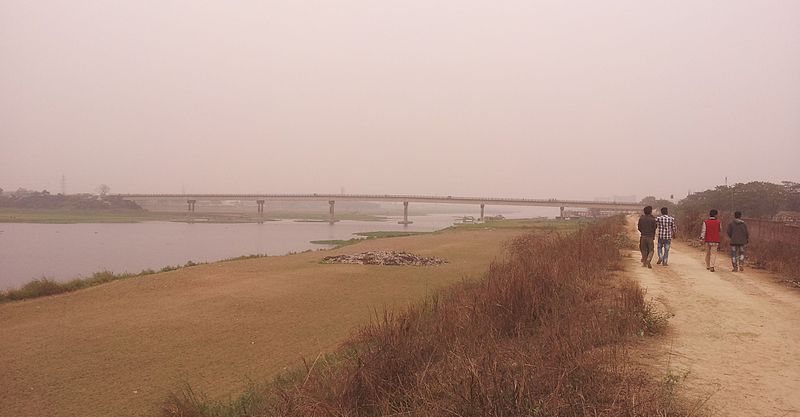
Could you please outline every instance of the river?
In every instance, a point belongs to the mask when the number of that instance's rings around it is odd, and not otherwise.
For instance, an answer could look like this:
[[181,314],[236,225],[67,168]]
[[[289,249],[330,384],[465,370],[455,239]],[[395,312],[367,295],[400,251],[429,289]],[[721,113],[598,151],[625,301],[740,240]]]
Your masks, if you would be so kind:
[[[327,248],[331,246],[309,243],[314,240],[349,239],[359,232],[395,230],[429,232],[451,226],[455,218],[451,213],[409,217],[414,223],[407,226],[397,224],[399,218],[393,217],[381,222],[361,221],[340,221],[334,224],[297,222],[289,220],[255,223],[221,224],[162,222],[124,223],[46,224],[0,223],[0,290],[17,287],[35,278],[45,277],[62,281],[106,270],[117,273],[126,272],[134,273],[146,269],[159,269],[165,266],[182,265],[188,261],[207,262],[250,254],[282,255],[292,252]],[[543,214],[552,216],[551,211],[525,210],[506,217],[529,217]]]

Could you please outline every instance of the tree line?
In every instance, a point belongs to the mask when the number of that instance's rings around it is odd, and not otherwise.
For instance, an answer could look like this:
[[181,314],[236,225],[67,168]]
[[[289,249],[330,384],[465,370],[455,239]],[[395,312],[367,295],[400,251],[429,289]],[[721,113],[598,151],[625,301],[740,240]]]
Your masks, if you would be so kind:
[[658,199],[652,196],[646,197],[640,202],[644,205],[651,205],[657,210],[661,207],[668,207],[672,213],[707,213],[710,209],[715,208],[721,212],[731,213],[735,211],[742,211],[746,217],[755,218],[770,219],[781,211],[800,211],[800,183],[788,181],[784,181],[779,184],[759,181],[744,183],[739,183],[729,186],[718,186],[712,189],[693,193],[681,200],[676,204],[668,200]]
[[108,193],[94,194],[87,193],[79,194],[51,194],[48,190],[35,191],[19,188],[16,192],[5,192],[0,188],[0,208],[35,209],[89,210],[143,210],[140,206],[132,201],[125,200],[119,197],[106,195]]

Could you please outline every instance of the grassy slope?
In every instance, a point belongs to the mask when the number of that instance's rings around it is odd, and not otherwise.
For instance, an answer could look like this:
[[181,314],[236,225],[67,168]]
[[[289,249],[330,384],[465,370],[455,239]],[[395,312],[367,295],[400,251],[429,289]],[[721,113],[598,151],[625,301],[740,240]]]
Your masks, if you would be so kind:
[[[248,378],[263,380],[306,357],[335,348],[353,328],[368,321],[373,311],[422,299],[434,289],[481,275],[491,260],[499,254],[502,242],[521,232],[517,229],[456,231],[391,239],[376,239],[338,250],[210,264],[110,283],[67,294],[0,305],[0,402],[3,415],[70,416],[134,415],[149,410],[169,393],[186,383],[217,398],[241,391]],[[368,267],[357,265],[321,265],[317,261],[325,255],[357,251],[390,249],[407,250],[423,255],[448,258],[449,264],[428,268],[400,267]]]

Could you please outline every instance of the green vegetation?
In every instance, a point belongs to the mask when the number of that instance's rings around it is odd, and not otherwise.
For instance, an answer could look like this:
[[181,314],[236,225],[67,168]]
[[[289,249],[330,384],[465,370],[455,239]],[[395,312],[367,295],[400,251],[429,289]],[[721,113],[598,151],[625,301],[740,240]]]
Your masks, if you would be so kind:
[[571,220],[567,221],[543,218],[536,218],[532,219],[508,219],[479,223],[470,223],[454,225],[451,228],[463,230],[482,229],[508,229],[549,230],[574,230],[581,226],[589,224],[592,220],[586,219]]
[[335,247],[333,248],[338,248],[354,244],[359,242],[365,240],[364,238],[353,238],[346,240],[337,239],[323,240],[313,240],[309,242],[313,244],[326,245],[331,245]]
[[46,190],[38,192],[20,188],[16,192],[5,193],[0,190],[0,208],[8,208],[42,210],[70,210],[93,211],[119,210],[136,211],[142,211],[141,207],[134,202],[115,196],[107,196],[108,186],[101,190],[101,195],[87,194],[73,194],[69,195],[59,194],[51,194]]
[[437,233],[448,230],[473,230],[477,229],[481,230],[492,229],[510,229],[550,231],[571,231],[589,223],[591,221],[583,219],[565,222],[565,221],[549,219],[507,219],[483,223],[465,224],[461,224],[449,227],[436,232],[387,231],[360,232],[354,234],[360,237],[343,240],[314,240],[309,243],[324,245],[333,245],[335,249],[357,243],[367,239],[401,237]]
[[263,258],[269,256],[266,254],[249,254],[251,255],[246,255],[228,258],[223,259],[215,262],[227,262],[244,260],[253,259]]
[[359,232],[354,234],[361,237],[352,238],[347,240],[316,240],[309,242],[313,244],[328,245],[333,245],[335,249],[338,248],[354,244],[365,240],[382,238],[403,237],[419,235],[432,233],[434,232],[416,232],[394,231],[376,231],[372,232]]
[[371,232],[359,232],[354,234],[359,236],[363,236],[367,238],[382,238],[403,237],[421,235],[432,233],[433,232],[421,232],[399,231],[373,231]]
[[491,264],[483,280],[459,284],[399,313],[387,312],[360,330],[337,351],[304,362],[304,366],[282,374],[272,382],[252,385],[245,394],[230,401],[216,402],[189,390],[168,400],[161,409],[162,417],[305,416],[379,416],[398,415],[421,416],[586,416],[689,415],[673,392],[674,381],[657,380],[633,366],[623,346],[638,335],[657,331],[662,321],[647,308],[642,289],[634,282],[614,275],[621,257],[615,244],[623,230],[623,219],[615,218],[580,228],[573,233],[538,231],[519,237],[509,244],[509,259]]
[[[60,282],[45,278],[36,279],[24,285],[18,289],[12,289],[0,292],[0,303],[4,302],[34,298],[75,291],[81,289],[102,284],[108,282],[139,276],[154,274],[156,271],[147,269],[137,274],[124,273],[118,274],[108,271],[96,272],[89,277],[79,278],[64,282]],[[164,272],[179,268],[177,267],[164,267],[160,272]]]
[[0,223],[50,223],[59,224],[82,223],[128,223],[144,221],[169,220],[171,218],[163,214],[153,213],[142,211],[119,210],[109,211],[76,210],[56,209],[34,209],[0,208]]

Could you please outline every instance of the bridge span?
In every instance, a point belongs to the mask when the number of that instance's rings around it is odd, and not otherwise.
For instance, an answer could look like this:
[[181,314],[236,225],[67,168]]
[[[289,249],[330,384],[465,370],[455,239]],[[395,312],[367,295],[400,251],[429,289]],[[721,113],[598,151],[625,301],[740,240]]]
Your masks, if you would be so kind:
[[328,201],[329,205],[330,223],[335,222],[335,212],[334,207],[336,201],[360,201],[393,202],[404,203],[404,219],[400,224],[407,224],[411,223],[408,219],[408,207],[410,202],[427,203],[480,205],[480,219],[484,219],[484,209],[486,205],[546,207],[559,207],[563,218],[565,208],[579,208],[618,212],[635,212],[641,209],[640,204],[627,202],[574,200],[511,198],[447,196],[405,195],[376,194],[315,194],[116,194],[116,196],[127,200],[178,199],[186,201],[188,212],[194,212],[197,201],[220,201],[225,200],[256,201],[259,214],[263,215],[265,204],[269,201]]

